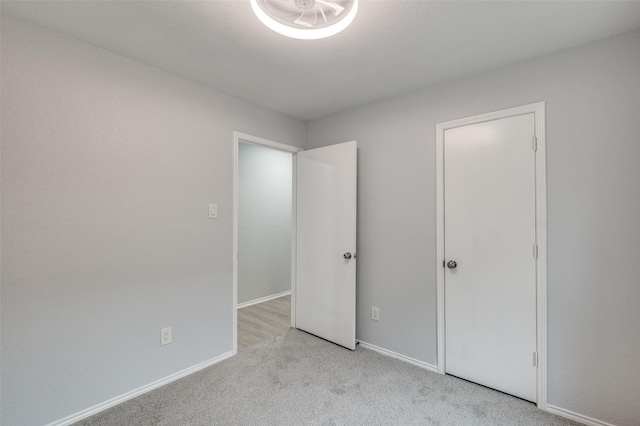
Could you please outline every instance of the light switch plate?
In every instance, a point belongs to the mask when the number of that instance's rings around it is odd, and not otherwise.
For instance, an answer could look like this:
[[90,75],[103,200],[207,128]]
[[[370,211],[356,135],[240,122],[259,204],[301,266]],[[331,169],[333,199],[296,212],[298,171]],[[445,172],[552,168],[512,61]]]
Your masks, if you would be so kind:
[[217,217],[217,210],[218,212],[217,204],[209,204],[209,216],[207,216],[211,219],[216,219]]

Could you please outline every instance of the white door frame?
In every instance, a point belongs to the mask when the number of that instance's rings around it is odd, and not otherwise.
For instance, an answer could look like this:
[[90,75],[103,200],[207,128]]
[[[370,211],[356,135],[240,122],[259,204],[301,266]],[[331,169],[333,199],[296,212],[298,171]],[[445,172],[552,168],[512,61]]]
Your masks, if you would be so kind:
[[540,102],[531,104],[436,124],[436,182],[437,204],[437,272],[436,276],[437,320],[437,366],[439,374],[445,374],[445,306],[444,289],[445,271],[443,266],[445,237],[444,230],[444,132],[448,129],[531,113],[534,113],[535,131],[537,146],[535,161],[535,176],[536,236],[536,242],[538,249],[538,257],[536,267],[536,312],[538,367],[537,374],[537,406],[543,410],[547,409],[547,270],[547,246],[546,237],[547,233],[546,202],[546,152],[545,123],[545,102]]
[[275,149],[294,154],[292,160],[292,211],[291,246],[292,250],[291,275],[291,326],[295,328],[295,301],[296,257],[296,159],[295,154],[304,149],[297,147],[266,139],[234,131],[233,134],[233,261],[233,310],[232,325],[233,329],[232,336],[232,351],[234,355],[237,353],[237,312],[238,272],[238,186],[239,156],[239,143],[243,142]]

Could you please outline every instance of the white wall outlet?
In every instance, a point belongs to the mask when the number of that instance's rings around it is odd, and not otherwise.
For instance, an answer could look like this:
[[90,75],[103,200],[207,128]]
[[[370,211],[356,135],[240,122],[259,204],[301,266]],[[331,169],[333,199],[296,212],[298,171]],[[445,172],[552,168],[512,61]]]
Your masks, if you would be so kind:
[[372,306],[371,311],[371,319],[375,321],[379,321],[379,309],[378,307]]
[[208,212],[209,216],[207,216],[211,219],[216,219],[218,210],[217,204],[209,204],[209,208]]
[[161,329],[161,345],[165,345],[171,343],[172,341],[172,327],[168,327],[166,328]]

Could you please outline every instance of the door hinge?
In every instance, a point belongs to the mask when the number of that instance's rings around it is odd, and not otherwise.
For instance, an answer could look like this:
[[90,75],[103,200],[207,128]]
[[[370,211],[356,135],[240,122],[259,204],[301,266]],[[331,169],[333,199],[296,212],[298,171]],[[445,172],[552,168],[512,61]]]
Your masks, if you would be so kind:
[[537,352],[533,352],[533,366],[536,367],[538,366],[538,356]]
[[537,244],[533,244],[533,255],[534,259],[537,259],[538,257],[538,246]]
[[537,138],[538,137],[534,136],[532,138],[532,147],[533,151],[537,151]]

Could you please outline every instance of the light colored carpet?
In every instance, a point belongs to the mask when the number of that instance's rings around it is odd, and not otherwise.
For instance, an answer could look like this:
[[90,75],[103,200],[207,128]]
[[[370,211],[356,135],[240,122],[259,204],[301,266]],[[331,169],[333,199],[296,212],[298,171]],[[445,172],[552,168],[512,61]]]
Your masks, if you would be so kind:
[[549,425],[568,426],[578,424],[538,409],[531,403],[449,376],[440,375],[362,348],[352,352],[292,328],[285,335],[249,348],[233,357],[199,372],[107,410],[76,424],[85,426],[108,425],[457,425],[516,425],[520,426]]

